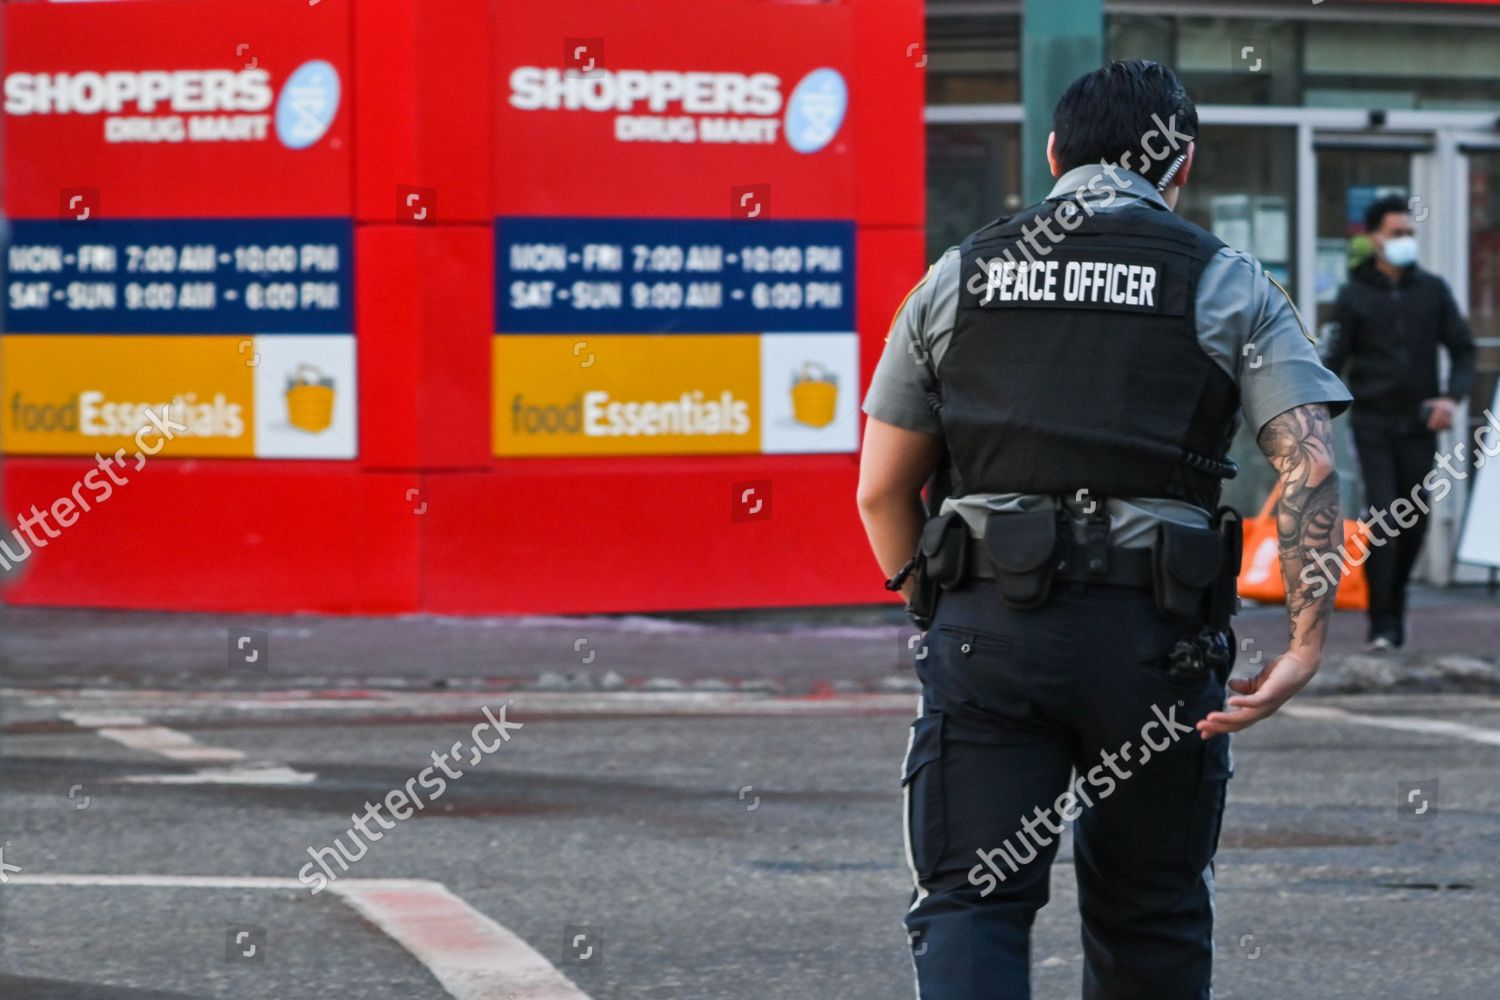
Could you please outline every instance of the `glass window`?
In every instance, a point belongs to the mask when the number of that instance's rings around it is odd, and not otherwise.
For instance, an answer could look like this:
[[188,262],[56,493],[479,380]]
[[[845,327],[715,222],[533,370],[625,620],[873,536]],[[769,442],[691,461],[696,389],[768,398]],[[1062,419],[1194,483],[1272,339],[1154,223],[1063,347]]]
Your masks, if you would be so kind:
[[1495,71],[1500,55],[1500,15],[1493,27],[1313,19],[1291,20],[1233,17],[1177,17],[1125,14],[1108,18],[1108,51],[1111,59],[1148,58],[1164,62],[1178,70],[1198,104],[1275,105],[1399,109],[1457,109],[1490,108],[1500,103],[1500,80]]
[[1398,109],[1421,108],[1456,109],[1493,106],[1500,102],[1500,80],[1496,79],[1496,66],[1500,59],[1500,23],[1495,27],[1341,23],[1306,23],[1305,28],[1306,98],[1307,105]]
[[967,17],[929,16],[927,23],[927,104],[1016,103],[1020,101],[1020,17]]
[[[1194,166],[1177,208],[1182,216],[1211,231],[1229,245],[1254,255],[1271,275],[1295,296],[1296,255],[1295,234],[1297,136],[1294,127],[1201,126]],[[1274,485],[1275,476],[1254,439],[1259,428],[1243,428],[1230,452],[1242,470],[1238,478],[1225,483],[1223,501],[1245,512],[1257,511]]]
[[1179,19],[1163,16],[1109,16],[1107,20],[1107,57],[1113,60],[1146,59],[1171,65],[1175,62],[1176,44],[1176,26]]
[[1160,61],[1176,69],[1197,104],[1264,105],[1268,104],[1293,105],[1300,103],[1300,26],[1295,22],[1223,17],[1178,17],[1118,15],[1108,18],[1108,54],[1111,59],[1147,58]]
[[1213,232],[1231,246],[1254,255],[1279,282],[1294,290],[1295,274],[1295,245],[1296,136],[1295,128],[1201,125],[1192,173],[1179,202],[1178,213]]
[[994,124],[974,125],[941,125],[927,127],[927,255],[929,263],[983,224],[1022,207],[1019,126]]

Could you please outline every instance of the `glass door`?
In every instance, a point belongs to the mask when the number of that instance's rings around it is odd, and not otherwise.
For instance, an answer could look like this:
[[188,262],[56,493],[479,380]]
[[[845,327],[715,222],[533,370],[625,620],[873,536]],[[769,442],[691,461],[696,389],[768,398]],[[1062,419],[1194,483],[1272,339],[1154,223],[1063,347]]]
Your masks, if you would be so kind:
[[1023,206],[1019,125],[982,122],[929,124],[927,128],[927,264],[934,263],[948,247],[958,244],[967,234],[999,216],[1014,213]]
[[[1338,290],[1348,279],[1348,271],[1374,254],[1363,224],[1364,210],[1378,198],[1395,195],[1408,201],[1421,248],[1420,265],[1447,281],[1479,344],[1478,375],[1467,406],[1454,429],[1439,435],[1438,450],[1451,455],[1458,440],[1470,441],[1495,400],[1500,374],[1500,145],[1467,146],[1451,134],[1439,133],[1431,136],[1390,136],[1318,135],[1315,142],[1317,172],[1316,297],[1320,340],[1324,336]],[[1453,559],[1473,477],[1434,512],[1415,576],[1438,584],[1483,578],[1474,568],[1456,567]],[[1358,470],[1346,421],[1336,424],[1340,467]],[[1364,499],[1358,475],[1344,477],[1345,510],[1361,511]]]
[[1315,253],[1317,321],[1320,332],[1331,317],[1333,304],[1341,287],[1347,282],[1350,270],[1370,257],[1374,250],[1364,228],[1364,211],[1378,199],[1393,195],[1410,199],[1419,227],[1431,217],[1419,196],[1412,196],[1413,156],[1424,147],[1393,148],[1353,143],[1352,137],[1317,141],[1317,231]]
[[[1337,134],[1315,138],[1317,190],[1316,242],[1314,247],[1316,303],[1315,332],[1321,343],[1328,335],[1335,300],[1341,287],[1349,280],[1350,271],[1373,255],[1373,246],[1364,228],[1364,213],[1376,200],[1393,195],[1412,200],[1414,220],[1422,214],[1422,201],[1411,194],[1415,158],[1433,148],[1430,141],[1416,140],[1394,145],[1384,137]],[[1352,471],[1358,468],[1347,420],[1334,423],[1338,467]],[[1350,517],[1364,508],[1363,489],[1358,474],[1346,474],[1341,481],[1345,513]],[[1430,212],[1418,226],[1420,231],[1430,220]]]

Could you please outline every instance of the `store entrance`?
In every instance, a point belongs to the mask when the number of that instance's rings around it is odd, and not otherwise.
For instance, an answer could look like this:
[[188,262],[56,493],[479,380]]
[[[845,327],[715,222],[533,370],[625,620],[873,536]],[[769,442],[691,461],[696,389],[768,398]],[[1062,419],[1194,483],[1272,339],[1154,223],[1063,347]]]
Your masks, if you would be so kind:
[[[1378,199],[1393,195],[1411,200],[1414,218],[1422,213],[1423,203],[1412,193],[1413,159],[1431,149],[1416,142],[1378,145],[1378,138],[1339,133],[1316,140],[1316,240],[1312,249],[1316,307],[1314,331],[1322,343],[1329,335],[1334,303],[1351,270],[1371,256],[1374,250],[1364,227],[1365,210]],[[1338,466],[1352,472],[1358,468],[1347,420],[1335,424]],[[1351,515],[1364,509],[1363,487],[1358,474],[1346,474],[1342,480],[1344,509]]]
[[[1404,136],[1319,133],[1315,141],[1317,191],[1315,261],[1316,320],[1320,339],[1325,333],[1339,288],[1348,280],[1349,270],[1374,254],[1363,220],[1365,209],[1378,199],[1395,194],[1408,202],[1421,248],[1419,265],[1447,281],[1479,344],[1478,375],[1469,403],[1453,430],[1439,436],[1439,451],[1450,451],[1460,439],[1470,440],[1494,400],[1500,368],[1500,146],[1465,147],[1458,136],[1440,133]],[[1432,519],[1419,574],[1435,583],[1478,579],[1477,570],[1455,566],[1453,557],[1468,495],[1468,488],[1457,491]],[[1358,511],[1363,504],[1357,476],[1349,475],[1345,490],[1346,511]],[[1356,470],[1346,425],[1340,429],[1340,465]]]

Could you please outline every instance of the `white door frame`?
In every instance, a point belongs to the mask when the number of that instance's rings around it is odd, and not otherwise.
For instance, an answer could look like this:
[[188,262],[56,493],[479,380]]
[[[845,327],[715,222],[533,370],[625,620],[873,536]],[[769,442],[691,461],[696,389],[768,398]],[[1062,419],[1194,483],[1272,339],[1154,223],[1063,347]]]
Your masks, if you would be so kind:
[[[1443,133],[1440,151],[1447,151],[1447,158],[1442,167],[1452,193],[1449,209],[1452,223],[1445,232],[1433,234],[1445,253],[1448,268],[1444,273],[1462,312],[1467,318],[1471,301],[1469,256],[1472,242],[1469,228],[1471,151],[1500,152],[1500,136],[1493,129],[1482,131],[1454,130]],[[1453,556],[1456,552],[1467,506],[1468,490],[1455,491],[1456,503],[1452,505],[1451,518],[1445,526],[1451,533],[1444,539],[1447,571],[1441,582],[1478,583],[1489,581],[1490,572],[1487,568],[1454,562]],[[1469,411],[1475,402],[1481,410],[1490,403],[1486,400],[1472,400],[1460,409],[1455,425],[1459,430],[1442,436],[1450,449],[1459,439],[1458,432],[1467,435]],[[1500,346],[1492,341],[1484,341],[1480,346]]]

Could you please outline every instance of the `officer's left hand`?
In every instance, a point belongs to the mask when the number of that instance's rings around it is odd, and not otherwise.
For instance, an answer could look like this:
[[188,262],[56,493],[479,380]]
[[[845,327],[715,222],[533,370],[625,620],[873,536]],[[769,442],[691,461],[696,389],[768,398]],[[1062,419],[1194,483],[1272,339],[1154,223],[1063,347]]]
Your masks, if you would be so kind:
[[1271,715],[1310,681],[1318,669],[1318,661],[1312,654],[1301,651],[1288,651],[1268,664],[1259,674],[1251,678],[1234,678],[1228,682],[1231,689],[1240,694],[1228,696],[1226,704],[1238,710],[1212,712],[1195,726],[1204,740],[1223,733],[1239,731]]

